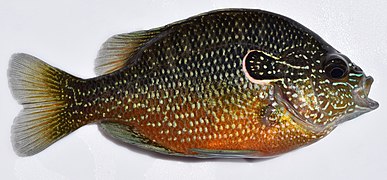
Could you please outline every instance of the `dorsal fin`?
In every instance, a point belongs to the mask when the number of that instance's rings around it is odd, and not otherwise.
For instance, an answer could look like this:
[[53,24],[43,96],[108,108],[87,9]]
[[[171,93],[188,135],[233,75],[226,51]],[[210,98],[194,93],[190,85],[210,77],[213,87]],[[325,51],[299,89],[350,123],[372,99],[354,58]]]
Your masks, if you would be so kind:
[[147,42],[154,37],[159,33],[158,29],[154,29],[152,30],[142,31],[138,31],[130,33],[118,34],[111,37],[104,43],[98,53],[97,58],[95,62],[95,71],[97,75],[101,75],[110,73],[120,69],[125,66],[130,58]]

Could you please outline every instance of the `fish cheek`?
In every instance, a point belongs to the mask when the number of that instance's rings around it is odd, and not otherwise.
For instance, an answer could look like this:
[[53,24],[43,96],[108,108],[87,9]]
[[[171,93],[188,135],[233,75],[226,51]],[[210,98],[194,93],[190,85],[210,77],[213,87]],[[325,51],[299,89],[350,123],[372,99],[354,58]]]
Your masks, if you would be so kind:
[[[319,82],[315,82],[315,76],[310,76],[313,72],[310,68],[307,61],[303,61],[299,58],[288,56],[285,60],[278,63],[282,66],[281,68],[285,73],[282,81],[274,83],[279,90],[276,91],[281,92],[280,100],[277,101],[283,101],[287,109],[295,116],[309,126],[320,129],[320,124],[322,124],[326,116],[325,115],[326,113],[322,110],[320,93],[319,89],[321,89]],[[277,67],[281,67],[278,64]]]
[[281,105],[290,113],[292,117],[292,121],[293,121],[302,127],[316,133],[322,132],[326,128],[317,124],[319,118],[324,117],[320,115],[323,113],[320,109],[317,99],[312,90],[305,90],[298,86],[289,84],[287,85],[276,83],[275,87],[275,91],[274,98],[277,103]]

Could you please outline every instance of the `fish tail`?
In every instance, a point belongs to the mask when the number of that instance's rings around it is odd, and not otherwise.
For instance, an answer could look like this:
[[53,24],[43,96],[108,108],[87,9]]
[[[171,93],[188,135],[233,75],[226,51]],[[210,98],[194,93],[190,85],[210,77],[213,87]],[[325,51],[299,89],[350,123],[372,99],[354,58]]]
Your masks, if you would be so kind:
[[15,54],[11,57],[8,71],[9,85],[13,95],[18,102],[23,105],[23,109],[15,119],[11,131],[11,139],[14,150],[19,156],[31,156],[43,150],[58,140],[69,134],[78,128],[87,123],[87,122],[73,119],[70,109],[71,99],[71,95],[65,88],[75,82],[82,80],[47,64],[37,58],[27,54]]

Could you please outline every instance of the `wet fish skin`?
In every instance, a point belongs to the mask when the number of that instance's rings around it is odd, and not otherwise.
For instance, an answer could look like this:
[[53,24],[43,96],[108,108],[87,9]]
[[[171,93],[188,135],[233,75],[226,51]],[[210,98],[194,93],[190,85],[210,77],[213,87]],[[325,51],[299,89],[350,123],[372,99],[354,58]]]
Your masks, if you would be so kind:
[[[28,156],[39,152],[61,138],[82,126],[94,122],[98,123],[107,134],[124,142],[161,153],[181,156],[204,157],[272,157],[312,143],[326,136],[341,122],[377,108],[378,104],[367,97],[373,79],[365,75],[363,71],[346,57],[328,44],[319,36],[300,24],[286,17],[265,11],[246,9],[227,9],[206,13],[159,28],[114,36],[107,41],[100,50],[96,63],[97,77],[89,79],[80,79],[48,65],[34,57],[24,54],[16,54],[11,58],[10,69],[10,85],[15,97],[24,106],[24,110],[16,119],[12,129],[14,149],[20,155]],[[34,66],[26,67],[27,63]]]

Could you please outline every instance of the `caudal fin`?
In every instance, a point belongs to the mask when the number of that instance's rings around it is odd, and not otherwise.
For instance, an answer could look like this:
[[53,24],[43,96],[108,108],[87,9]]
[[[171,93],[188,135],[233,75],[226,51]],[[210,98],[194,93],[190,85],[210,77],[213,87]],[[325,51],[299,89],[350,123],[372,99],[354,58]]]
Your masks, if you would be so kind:
[[28,156],[33,155],[43,150],[56,141],[67,135],[78,128],[84,123],[79,123],[72,121],[68,111],[69,98],[66,94],[65,87],[69,80],[77,78],[47,64],[35,57],[25,54],[14,54],[11,58],[8,73],[10,88],[15,98],[24,108],[15,119],[11,131],[11,138],[14,150],[19,156]]

